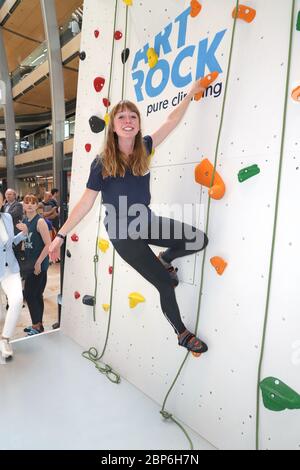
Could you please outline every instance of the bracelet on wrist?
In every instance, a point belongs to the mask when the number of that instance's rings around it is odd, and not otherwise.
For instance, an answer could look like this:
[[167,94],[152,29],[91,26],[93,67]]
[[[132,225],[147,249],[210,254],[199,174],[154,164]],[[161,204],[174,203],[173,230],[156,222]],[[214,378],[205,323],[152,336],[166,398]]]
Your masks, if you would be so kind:
[[57,232],[56,237],[61,238],[64,242],[66,238],[67,237],[59,233],[58,234]]

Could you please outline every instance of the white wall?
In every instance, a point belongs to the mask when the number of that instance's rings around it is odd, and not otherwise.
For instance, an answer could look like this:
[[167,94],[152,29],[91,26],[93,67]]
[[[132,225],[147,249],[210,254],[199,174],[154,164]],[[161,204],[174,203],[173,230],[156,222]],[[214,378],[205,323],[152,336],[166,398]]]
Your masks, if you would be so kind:
[[[208,233],[210,243],[207,250],[200,317],[200,335],[209,345],[209,352],[200,359],[190,357],[167,403],[167,409],[221,449],[254,449],[255,441],[257,374],[265,313],[282,131],[292,0],[247,0],[246,4],[258,10],[254,23],[237,22],[223,128],[218,157],[218,169],[226,182],[227,192],[222,201],[212,201]],[[202,0],[203,11],[196,19],[188,18],[186,45],[177,50],[178,24],[173,21],[191,4],[188,0],[156,2],[143,0],[134,2],[129,11],[128,44],[131,54],[126,67],[126,98],[137,102],[131,71],[136,52],[148,42],[153,48],[155,36],[172,22],[171,53],[159,56],[171,65],[184,47],[196,45],[194,57],[183,61],[180,71],[184,75],[191,71],[192,79],[196,78],[198,43],[208,38],[209,47],[218,32],[227,30],[215,54],[223,71],[217,81],[224,85],[221,95],[192,103],[181,125],[157,150],[152,163],[152,206],[163,203],[202,203],[207,210],[207,190],[194,182],[194,169],[204,156],[214,161],[216,142],[227,74],[230,43],[233,24],[231,14],[236,2],[232,0]],[[105,359],[127,379],[156,401],[161,403],[185,355],[161,312],[157,291],[116,255],[111,334]],[[267,335],[262,377],[275,376],[300,393],[300,350],[298,282],[298,262],[300,253],[298,208],[299,192],[300,143],[299,138],[300,106],[289,100],[274,268],[272,279]],[[115,1],[101,0],[85,0],[81,49],[88,55],[80,66],[77,116],[72,171],[71,208],[76,203],[84,189],[91,163],[103,143],[104,134],[91,134],[88,121],[92,115],[105,116],[101,98],[107,97],[110,66]],[[101,350],[105,339],[107,316],[100,305],[110,302],[110,276],[107,271],[112,262],[112,250],[100,255],[97,318],[94,324],[91,308],[74,299],[74,291],[94,295],[93,263],[100,198],[94,208],[75,231],[80,237],[79,243],[67,242],[73,257],[66,260],[63,309],[63,329],[85,348],[95,345]],[[300,411],[270,412],[261,405],[260,448],[299,448]],[[187,326],[193,329],[197,313],[202,258],[201,254],[176,262],[182,282],[175,292]],[[153,132],[164,120],[173,107],[146,116],[148,106],[159,101],[170,100],[181,91],[171,81],[160,96],[139,102],[145,134]],[[122,79],[121,53],[124,47],[124,38],[115,44],[111,101],[114,105],[121,99]],[[300,35],[295,26],[290,89],[300,84]],[[261,168],[261,174],[241,185],[237,179],[238,170],[255,163]],[[208,262],[212,256],[223,256],[228,262],[228,268],[220,278]],[[131,311],[127,297],[131,291],[142,292],[147,301]],[[125,32],[125,4],[120,0],[116,29]],[[106,86],[100,95],[94,91],[93,81],[98,75],[106,78]],[[92,143],[92,150],[88,155],[84,148],[86,143]],[[138,69],[148,73],[148,65],[140,63]],[[97,40],[94,35],[95,28],[101,32]],[[300,1],[296,0],[296,13],[300,8]],[[101,236],[108,238],[102,225]]]

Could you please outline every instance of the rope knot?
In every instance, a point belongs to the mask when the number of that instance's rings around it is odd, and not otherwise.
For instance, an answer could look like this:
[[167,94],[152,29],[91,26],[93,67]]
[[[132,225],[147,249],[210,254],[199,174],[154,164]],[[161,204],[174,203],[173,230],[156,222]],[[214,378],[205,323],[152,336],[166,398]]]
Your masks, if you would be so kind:
[[98,263],[99,259],[99,257],[100,256],[96,255],[94,257],[94,263]]
[[161,412],[160,410],[160,414],[164,417],[163,418],[167,420],[169,419],[172,419],[173,415],[163,410]]

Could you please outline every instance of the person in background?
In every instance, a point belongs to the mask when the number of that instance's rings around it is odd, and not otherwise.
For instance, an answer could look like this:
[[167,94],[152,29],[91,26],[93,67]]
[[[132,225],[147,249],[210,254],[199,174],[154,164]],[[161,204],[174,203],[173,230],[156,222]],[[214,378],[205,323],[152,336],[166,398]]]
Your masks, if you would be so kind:
[[27,238],[24,242],[26,259],[31,259],[35,262],[34,267],[34,272],[26,278],[24,288],[24,297],[27,303],[32,321],[32,326],[25,329],[29,337],[44,332],[43,324],[44,304],[43,294],[47,283],[47,272],[49,265],[48,251],[51,241],[48,225],[44,219],[38,213],[38,200],[35,195],[29,194],[24,197],[23,205],[26,216],[23,223],[27,226],[28,232]]
[[[53,229],[57,232],[59,228],[59,227],[58,204],[56,200],[57,199],[53,199],[52,192],[46,191],[44,194],[44,198],[42,202],[44,206],[44,218],[50,220],[52,220],[51,221],[53,225]],[[56,194],[54,191],[54,195]],[[57,191],[56,188],[55,191]]]
[[54,208],[56,208],[56,217],[52,219],[53,226],[55,229],[57,233],[59,229],[59,225],[60,221],[59,219],[60,209],[58,199],[59,194],[59,190],[55,188],[54,187],[51,191],[51,195],[52,195],[51,199],[49,200],[49,204]]
[[17,201],[17,194],[15,190],[10,188],[8,189],[7,189],[5,193],[5,197],[6,201],[4,205],[4,213],[8,213],[12,216],[14,228],[14,233],[16,234],[18,233],[18,229],[16,227],[17,224],[22,221],[23,217],[23,207],[21,203]]
[[[6,315],[4,327],[1,335],[0,350],[4,358],[8,358],[13,356],[13,351],[10,340],[13,335],[22,307],[23,299],[21,278],[19,265],[15,256],[12,246],[18,244],[25,239],[28,232],[27,226],[21,223],[17,224],[17,228],[20,232],[15,236],[12,218],[9,213],[4,213],[1,209],[0,216],[0,283],[8,299],[9,307]],[[2,192],[0,192],[0,208],[2,209],[4,198]]]

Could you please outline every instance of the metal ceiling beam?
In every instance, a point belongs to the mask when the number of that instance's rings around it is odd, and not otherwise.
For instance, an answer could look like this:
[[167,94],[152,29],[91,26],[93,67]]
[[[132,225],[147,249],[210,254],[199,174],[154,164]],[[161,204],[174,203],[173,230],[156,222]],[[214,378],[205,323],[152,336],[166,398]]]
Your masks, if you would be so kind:
[[12,90],[7,61],[6,51],[5,50],[2,31],[2,27],[0,27],[0,79],[4,84],[4,113],[4,117],[6,140],[6,147],[7,169],[7,186],[13,188],[15,184],[14,165],[15,143],[15,119],[12,95]]
[[54,186],[58,188],[61,195],[62,185],[62,173],[63,151],[64,133],[65,111],[64,86],[63,70],[62,61],[61,48],[54,0],[40,0],[45,33],[46,38],[48,45],[49,77],[50,79],[52,114],[53,140],[53,168]]

